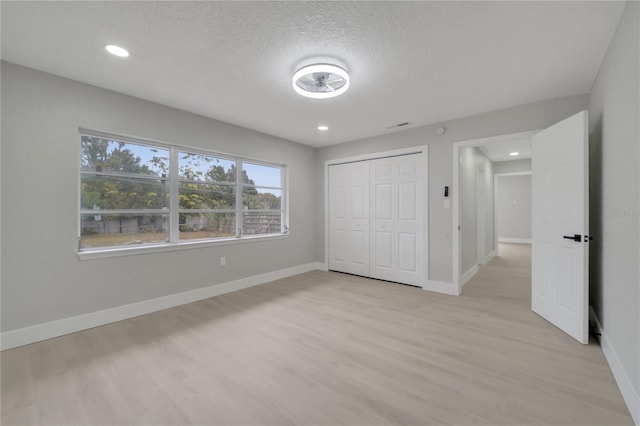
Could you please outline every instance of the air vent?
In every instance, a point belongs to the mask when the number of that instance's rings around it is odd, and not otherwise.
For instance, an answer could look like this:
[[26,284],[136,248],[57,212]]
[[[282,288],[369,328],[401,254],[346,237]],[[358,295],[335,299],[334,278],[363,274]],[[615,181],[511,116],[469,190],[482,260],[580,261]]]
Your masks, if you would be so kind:
[[392,129],[407,126],[411,124],[410,122],[404,122],[402,123],[401,123],[393,125],[386,127],[386,129]]

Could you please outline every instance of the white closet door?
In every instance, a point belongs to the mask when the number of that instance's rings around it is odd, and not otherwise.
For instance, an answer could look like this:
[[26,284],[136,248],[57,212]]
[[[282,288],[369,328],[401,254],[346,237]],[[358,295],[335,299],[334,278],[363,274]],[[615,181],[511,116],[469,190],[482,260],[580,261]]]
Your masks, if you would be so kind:
[[424,263],[421,258],[423,250],[422,245],[422,191],[419,174],[422,154],[409,155],[379,159],[370,161],[370,181],[371,197],[370,201],[371,221],[370,253],[371,259],[371,277],[414,285],[422,285],[422,267]]
[[329,246],[329,269],[336,271],[369,276],[369,161],[329,166]]

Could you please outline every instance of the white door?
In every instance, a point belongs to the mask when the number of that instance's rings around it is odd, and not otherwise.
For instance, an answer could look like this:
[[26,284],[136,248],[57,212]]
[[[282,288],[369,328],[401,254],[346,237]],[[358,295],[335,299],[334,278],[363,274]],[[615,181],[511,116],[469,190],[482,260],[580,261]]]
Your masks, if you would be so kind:
[[336,271],[369,276],[369,161],[335,165],[329,166],[329,269]]
[[532,136],[532,186],[533,200],[532,223],[532,310],[580,342],[588,344],[588,146],[588,112],[583,111]]
[[415,285],[422,285],[421,279],[424,262],[421,258],[423,241],[422,236],[422,192],[420,176],[422,153],[402,156],[370,160],[370,176],[371,188],[370,201],[371,223],[370,248],[371,264],[371,277],[386,280]]

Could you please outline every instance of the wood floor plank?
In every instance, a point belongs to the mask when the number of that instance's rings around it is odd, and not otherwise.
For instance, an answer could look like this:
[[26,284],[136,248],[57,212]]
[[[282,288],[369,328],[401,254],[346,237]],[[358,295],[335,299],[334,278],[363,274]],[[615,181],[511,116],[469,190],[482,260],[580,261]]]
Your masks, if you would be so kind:
[[417,288],[338,273],[316,271],[186,305],[3,352],[1,362],[2,425],[341,425],[632,425],[632,421],[596,340],[582,346],[530,310],[530,247],[508,244],[466,284],[460,297],[431,293]]

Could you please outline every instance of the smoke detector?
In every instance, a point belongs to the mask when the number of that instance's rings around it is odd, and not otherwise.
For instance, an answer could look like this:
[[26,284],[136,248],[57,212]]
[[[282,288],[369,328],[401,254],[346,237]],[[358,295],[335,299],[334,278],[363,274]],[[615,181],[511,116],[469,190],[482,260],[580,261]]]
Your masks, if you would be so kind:
[[313,64],[299,69],[293,76],[292,82],[294,90],[299,94],[306,97],[317,99],[331,98],[343,94],[349,87],[350,77],[346,70],[338,66],[329,64]]

